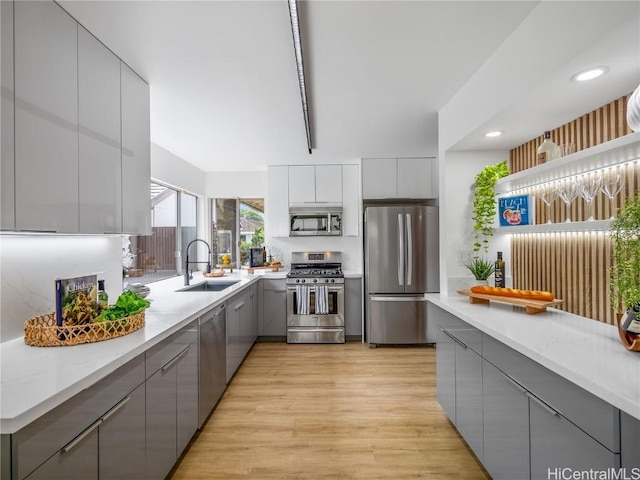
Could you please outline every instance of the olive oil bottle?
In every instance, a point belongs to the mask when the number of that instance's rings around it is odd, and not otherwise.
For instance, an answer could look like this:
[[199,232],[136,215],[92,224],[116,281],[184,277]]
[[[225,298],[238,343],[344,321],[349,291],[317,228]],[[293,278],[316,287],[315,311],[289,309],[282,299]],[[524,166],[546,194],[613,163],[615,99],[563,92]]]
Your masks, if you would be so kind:
[[505,263],[502,257],[502,252],[497,252],[497,259],[495,263],[494,269],[495,287],[505,287]]

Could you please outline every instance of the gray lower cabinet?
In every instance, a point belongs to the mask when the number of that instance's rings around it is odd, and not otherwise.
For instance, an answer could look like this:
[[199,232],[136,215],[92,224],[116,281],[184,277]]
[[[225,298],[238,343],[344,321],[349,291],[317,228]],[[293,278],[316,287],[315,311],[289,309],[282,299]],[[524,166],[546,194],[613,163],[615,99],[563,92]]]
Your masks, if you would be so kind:
[[456,396],[455,369],[455,349],[456,345],[453,339],[444,333],[444,330],[439,328],[436,333],[436,368],[437,398],[440,405],[452,422],[456,425],[456,409],[455,400]]
[[145,439],[145,412],[146,404],[145,385],[142,384],[102,417],[103,421],[99,427],[99,480],[142,480],[146,479],[145,450],[146,446]]
[[624,412],[621,412],[621,466],[627,470],[636,469],[637,472],[640,472],[640,420],[634,418]]
[[263,279],[263,293],[262,316],[258,334],[262,337],[279,337],[283,340],[286,336],[286,288],[285,279]]
[[347,340],[362,340],[362,335],[363,331],[362,326],[362,278],[345,278],[345,333]]
[[610,451],[564,417],[547,404],[533,395],[529,393],[530,401],[530,439],[531,479],[561,478],[558,474],[550,477],[549,472],[558,472],[565,468],[582,471],[591,469],[601,471],[610,468],[620,467],[620,455]]
[[[11,478],[15,480],[28,479],[120,479],[135,480],[144,478],[145,461],[144,388],[145,366],[144,355],[140,355],[94,385],[73,397],[38,419],[11,435]],[[123,446],[122,438],[128,439]],[[3,480],[6,469],[3,465]]]
[[226,329],[227,333],[226,356],[227,383],[230,381],[245,357],[255,342],[257,335],[257,329],[254,313],[256,309],[255,302],[257,302],[257,290],[251,288],[242,291],[230,299],[227,303],[227,316]]
[[196,321],[192,323],[146,352],[147,379],[146,384],[146,453],[147,475],[148,480],[164,479],[171,469],[198,427],[198,380],[197,328]]
[[482,366],[483,398],[483,464],[494,480],[529,480],[529,401],[523,387],[484,359]]

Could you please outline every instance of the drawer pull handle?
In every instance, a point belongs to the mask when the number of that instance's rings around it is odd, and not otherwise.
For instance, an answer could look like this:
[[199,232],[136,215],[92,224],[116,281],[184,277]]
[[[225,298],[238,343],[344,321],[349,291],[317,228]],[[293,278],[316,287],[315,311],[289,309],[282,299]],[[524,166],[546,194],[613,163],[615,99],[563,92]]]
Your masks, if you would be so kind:
[[73,449],[77,445],[99,427],[103,423],[103,419],[100,418],[70,442],[62,448],[62,453],[67,453]]
[[526,395],[532,400],[545,410],[552,415],[557,416],[561,414],[545,402],[544,401],[533,394],[529,392],[525,392]]
[[106,422],[110,417],[116,413],[121,409],[130,401],[131,397],[127,397],[124,399],[116,405],[110,410],[101,418],[103,422]]
[[161,368],[163,372],[169,369],[170,368],[182,358],[187,352],[190,348],[190,346],[188,346]]
[[526,395],[527,393],[526,389],[518,382],[507,374],[503,374],[507,381],[510,383],[518,390],[522,393]]
[[441,331],[450,338],[456,343],[463,348],[466,349],[469,347],[460,340],[446,330],[441,328]]
[[245,302],[243,302],[234,307],[235,312],[236,311],[242,308],[245,304]]

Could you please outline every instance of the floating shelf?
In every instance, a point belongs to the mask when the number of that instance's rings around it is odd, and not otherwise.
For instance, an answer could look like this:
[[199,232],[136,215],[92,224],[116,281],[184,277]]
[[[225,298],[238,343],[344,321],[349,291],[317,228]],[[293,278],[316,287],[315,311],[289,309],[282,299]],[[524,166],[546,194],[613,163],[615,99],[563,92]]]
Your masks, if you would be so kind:
[[[497,194],[503,194],[591,171],[632,161],[640,158],[640,132],[636,132],[560,158],[556,160],[513,174],[498,180],[495,190]],[[575,222],[583,224],[588,222]]]
[[505,227],[499,227],[494,230],[496,234],[515,234],[538,233],[578,232],[601,231],[610,231],[611,220],[594,220],[592,221],[581,221],[532,225]]

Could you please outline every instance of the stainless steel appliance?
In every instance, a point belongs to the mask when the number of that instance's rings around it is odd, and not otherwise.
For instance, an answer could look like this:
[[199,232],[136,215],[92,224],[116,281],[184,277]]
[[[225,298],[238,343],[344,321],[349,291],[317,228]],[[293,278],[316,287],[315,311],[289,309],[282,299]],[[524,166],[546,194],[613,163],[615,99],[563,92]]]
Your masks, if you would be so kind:
[[289,211],[290,231],[290,236],[334,236],[342,234],[342,205],[327,205],[325,206],[292,206]]
[[199,319],[199,413],[198,418],[199,428],[202,426],[226,389],[226,314],[225,303],[217,306]]
[[425,292],[439,292],[438,209],[431,206],[406,205],[402,206],[370,206],[365,208],[365,273],[367,337],[370,346],[381,344],[422,344],[436,341],[427,337],[427,321]]
[[345,343],[344,295],[344,276],[342,272],[341,252],[292,252],[291,269],[286,278],[287,290],[287,343]]

